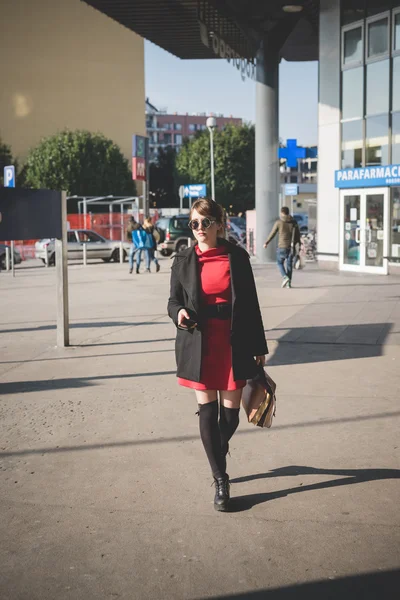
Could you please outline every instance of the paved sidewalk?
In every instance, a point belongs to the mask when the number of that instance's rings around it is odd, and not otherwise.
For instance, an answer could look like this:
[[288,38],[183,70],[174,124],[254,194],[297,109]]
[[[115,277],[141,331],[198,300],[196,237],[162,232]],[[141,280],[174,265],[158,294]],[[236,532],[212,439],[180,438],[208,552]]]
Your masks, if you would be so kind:
[[400,334],[400,278],[322,272],[311,266],[296,275],[294,289],[281,289],[276,267],[254,267],[270,350],[269,371],[278,384],[278,411],[272,430],[263,431],[248,424],[243,418],[231,445],[232,510],[228,515],[214,512],[210,473],[198,435],[195,399],[189,391],[175,385],[174,328],[166,316],[170,260],[163,260],[160,274],[128,276],[127,266],[96,264],[70,267],[71,348],[55,349],[55,270],[35,266],[17,269],[17,278],[0,272],[0,505],[0,600],[52,600],[254,598],[398,598],[400,569],[400,446],[399,442]]

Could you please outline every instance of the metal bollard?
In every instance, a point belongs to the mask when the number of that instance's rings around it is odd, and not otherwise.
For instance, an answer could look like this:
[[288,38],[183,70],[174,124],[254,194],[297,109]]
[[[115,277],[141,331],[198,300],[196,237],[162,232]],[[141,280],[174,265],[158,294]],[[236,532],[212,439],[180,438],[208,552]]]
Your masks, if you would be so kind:
[[123,242],[122,240],[120,241],[119,252],[120,264],[123,264],[124,260],[124,251]]
[[11,264],[12,274],[14,278],[15,276],[15,269],[14,252],[14,241],[11,241]]
[[87,246],[86,242],[83,242],[83,264],[86,268],[87,264]]
[[9,246],[6,246],[6,271],[10,271],[10,250]]

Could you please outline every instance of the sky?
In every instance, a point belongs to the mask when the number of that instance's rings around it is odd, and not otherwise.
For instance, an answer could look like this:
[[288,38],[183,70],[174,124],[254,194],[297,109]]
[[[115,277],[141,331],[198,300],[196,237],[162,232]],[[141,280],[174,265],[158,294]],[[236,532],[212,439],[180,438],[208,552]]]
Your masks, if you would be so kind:
[[[255,82],[247,79],[243,82],[239,71],[224,59],[206,60],[181,60],[150,42],[145,41],[145,67],[146,95],[152,104],[158,108],[167,109],[169,113],[177,112],[181,114],[198,112],[217,113],[241,118],[245,121],[255,122]],[[318,62],[290,62],[282,61],[280,67],[279,134],[282,139],[296,138],[300,145],[317,145],[317,114],[318,92],[317,86]]]

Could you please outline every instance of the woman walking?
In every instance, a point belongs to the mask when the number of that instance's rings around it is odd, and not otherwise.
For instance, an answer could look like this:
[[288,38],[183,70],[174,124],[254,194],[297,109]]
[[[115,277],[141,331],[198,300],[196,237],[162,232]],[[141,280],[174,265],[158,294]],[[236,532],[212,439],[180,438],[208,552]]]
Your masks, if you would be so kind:
[[200,199],[192,205],[189,224],[198,243],[176,256],[172,267],[170,296],[168,304],[168,314],[177,327],[176,347],[177,375],[179,384],[195,390],[199,411],[200,434],[215,482],[216,489],[214,503],[216,510],[226,511],[230,500],[229,477],[226,471],[226,458],[229,448],[229,441],[238,427],[241,394],[247,380],[255,376],[258,364],[264,364],[267,347],[252,269],[247,252],[223,239],[224,227],[223,208],[210,199]]
[[159,240],[159,235],[157,231],[153,225],[151,218],[147,217],[144,221],[144,229],[148,235],[150,243],[149,244],[145,243],[146,261],[146,268],[147,272],[150,272],[150,267],[152,260],[156,266],[156,272],[160,272],[160,266],[158,260],[155,256],[155,252],[157,247],[157,243]]

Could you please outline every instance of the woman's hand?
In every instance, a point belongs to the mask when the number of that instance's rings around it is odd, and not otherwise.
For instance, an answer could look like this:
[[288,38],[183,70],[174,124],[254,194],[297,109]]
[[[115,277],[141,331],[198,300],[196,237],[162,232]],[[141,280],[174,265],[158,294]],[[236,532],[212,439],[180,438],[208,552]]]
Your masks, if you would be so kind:
[[[186,309],[181,309],[178,314],[178,327],[186,329],[188,329],[188,327],[184,322],[185,319],[190,319],[190,317]],[[194,326],[196,325],[192,325],[192,329]]]
[[256,356],[255,358],[257,366],[258,365],[266,366],[265,365],[266,359],[265,355],[260,355],[262,356]]

